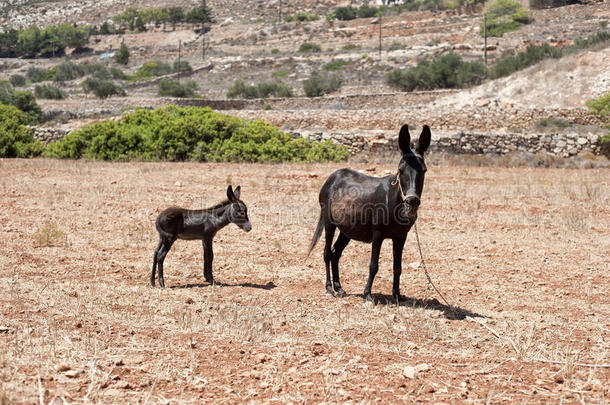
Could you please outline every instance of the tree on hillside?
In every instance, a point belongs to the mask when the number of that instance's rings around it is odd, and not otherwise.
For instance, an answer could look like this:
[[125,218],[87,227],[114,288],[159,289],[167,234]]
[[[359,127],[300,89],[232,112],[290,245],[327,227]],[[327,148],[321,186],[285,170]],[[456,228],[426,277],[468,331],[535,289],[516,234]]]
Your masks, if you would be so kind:
[[172,25],[172,30],[175,30],[177,24],[183,21],[184,21],[185,17],[184,11],[182,7],[170,7],[163,10],[168,14],[168,20]]
[[186,22],[194,24],[198,24],[202,26],[206,23],[210,23],[214,22],[214,20],[211,11],[207,6],[205,0],[202,0],[202,4],[199,6],[194,8],[187,13],[186,18]]
[[120,64],[127,65],[129,59],[130,53],[128,48],[123,41],[121,44],[119,51],[116,56],[115,58],[116,62]]

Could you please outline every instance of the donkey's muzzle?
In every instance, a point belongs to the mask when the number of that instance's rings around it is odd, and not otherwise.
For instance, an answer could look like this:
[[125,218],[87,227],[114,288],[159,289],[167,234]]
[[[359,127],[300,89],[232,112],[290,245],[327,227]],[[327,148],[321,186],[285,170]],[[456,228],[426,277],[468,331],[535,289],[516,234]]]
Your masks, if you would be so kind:
[[241,225],[240,226],[244,231],[249,232],[251,231],[252,227],[251,223],[252,222],[248,221]]
[[420,204],[420,200],[417,196],[413,195],[409,195],[405,200],[405,203],[411,207],[417,208]]

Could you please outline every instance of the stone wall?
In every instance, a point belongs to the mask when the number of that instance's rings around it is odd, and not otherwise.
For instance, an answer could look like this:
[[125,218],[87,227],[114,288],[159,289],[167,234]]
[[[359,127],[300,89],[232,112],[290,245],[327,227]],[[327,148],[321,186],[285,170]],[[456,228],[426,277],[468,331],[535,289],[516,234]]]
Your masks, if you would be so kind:
[[61,129],[48,127],[30,127],[34,139],[40,140],[46,143],[53,142],[59,140],[69,133],[69,131]]
[[[541,152],[560,157],[567,157],[574,156],[582,152],[589,152],[597,155],[601,155],[601,137],[597,135],[582,135],[574,133],[562,134],[545,133],[537,134],[527,134],[511,133],[498,135],[468,132],[458,132],[434,137],[431,144],[431,151],[443,152],[455,154],[497,154],[502,155],[517,151],[536,153]],[[332,139],[341,144],[347,146],[352,154],[365,153],[383,153],[397,150],[396,135],[389,136],[382,133],[356,134],[341,132],[324,133],[320,132],[300,133],[294,132],[292,136],[301,136],[315,140]]]

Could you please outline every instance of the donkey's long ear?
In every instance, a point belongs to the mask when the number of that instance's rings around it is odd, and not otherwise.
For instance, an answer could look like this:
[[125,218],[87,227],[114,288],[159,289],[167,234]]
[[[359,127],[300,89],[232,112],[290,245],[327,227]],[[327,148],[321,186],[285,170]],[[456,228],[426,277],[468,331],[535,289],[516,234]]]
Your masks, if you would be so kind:
[[229,185],[227,191],[227,197],[230,202],[234,202],[236,201],[236,197],[233,190],[231,185]]
[[430,126],[424,125],[422,132],[417,142],[416,151],[418,154],[423,155],[428,148],[431,142],[431,131],[429,127]]
[[406,124],[401,127],[399,134],[399,141],[398,139],[399,146],[403,154],[407,153],[410,149],[410,135],[408,127]]
[[235,188],[234,193],[234,195],[236,199],[239,199],[240,197],[240,187],[239,185]]

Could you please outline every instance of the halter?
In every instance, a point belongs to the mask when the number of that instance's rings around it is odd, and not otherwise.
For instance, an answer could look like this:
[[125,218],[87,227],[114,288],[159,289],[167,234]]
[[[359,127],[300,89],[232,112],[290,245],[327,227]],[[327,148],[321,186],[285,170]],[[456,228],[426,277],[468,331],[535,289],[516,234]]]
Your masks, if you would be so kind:
[[[400,194],[403,202],[404,203],[406,202],[407,196],[403,191],[403,189],[400,180],[400,172],[398,169],[397,173],[396,178],[390,185],[394,186],[398,185]],[[423,156],[417,153],[413,152],[412,153],[413,155],[423,160]]]

